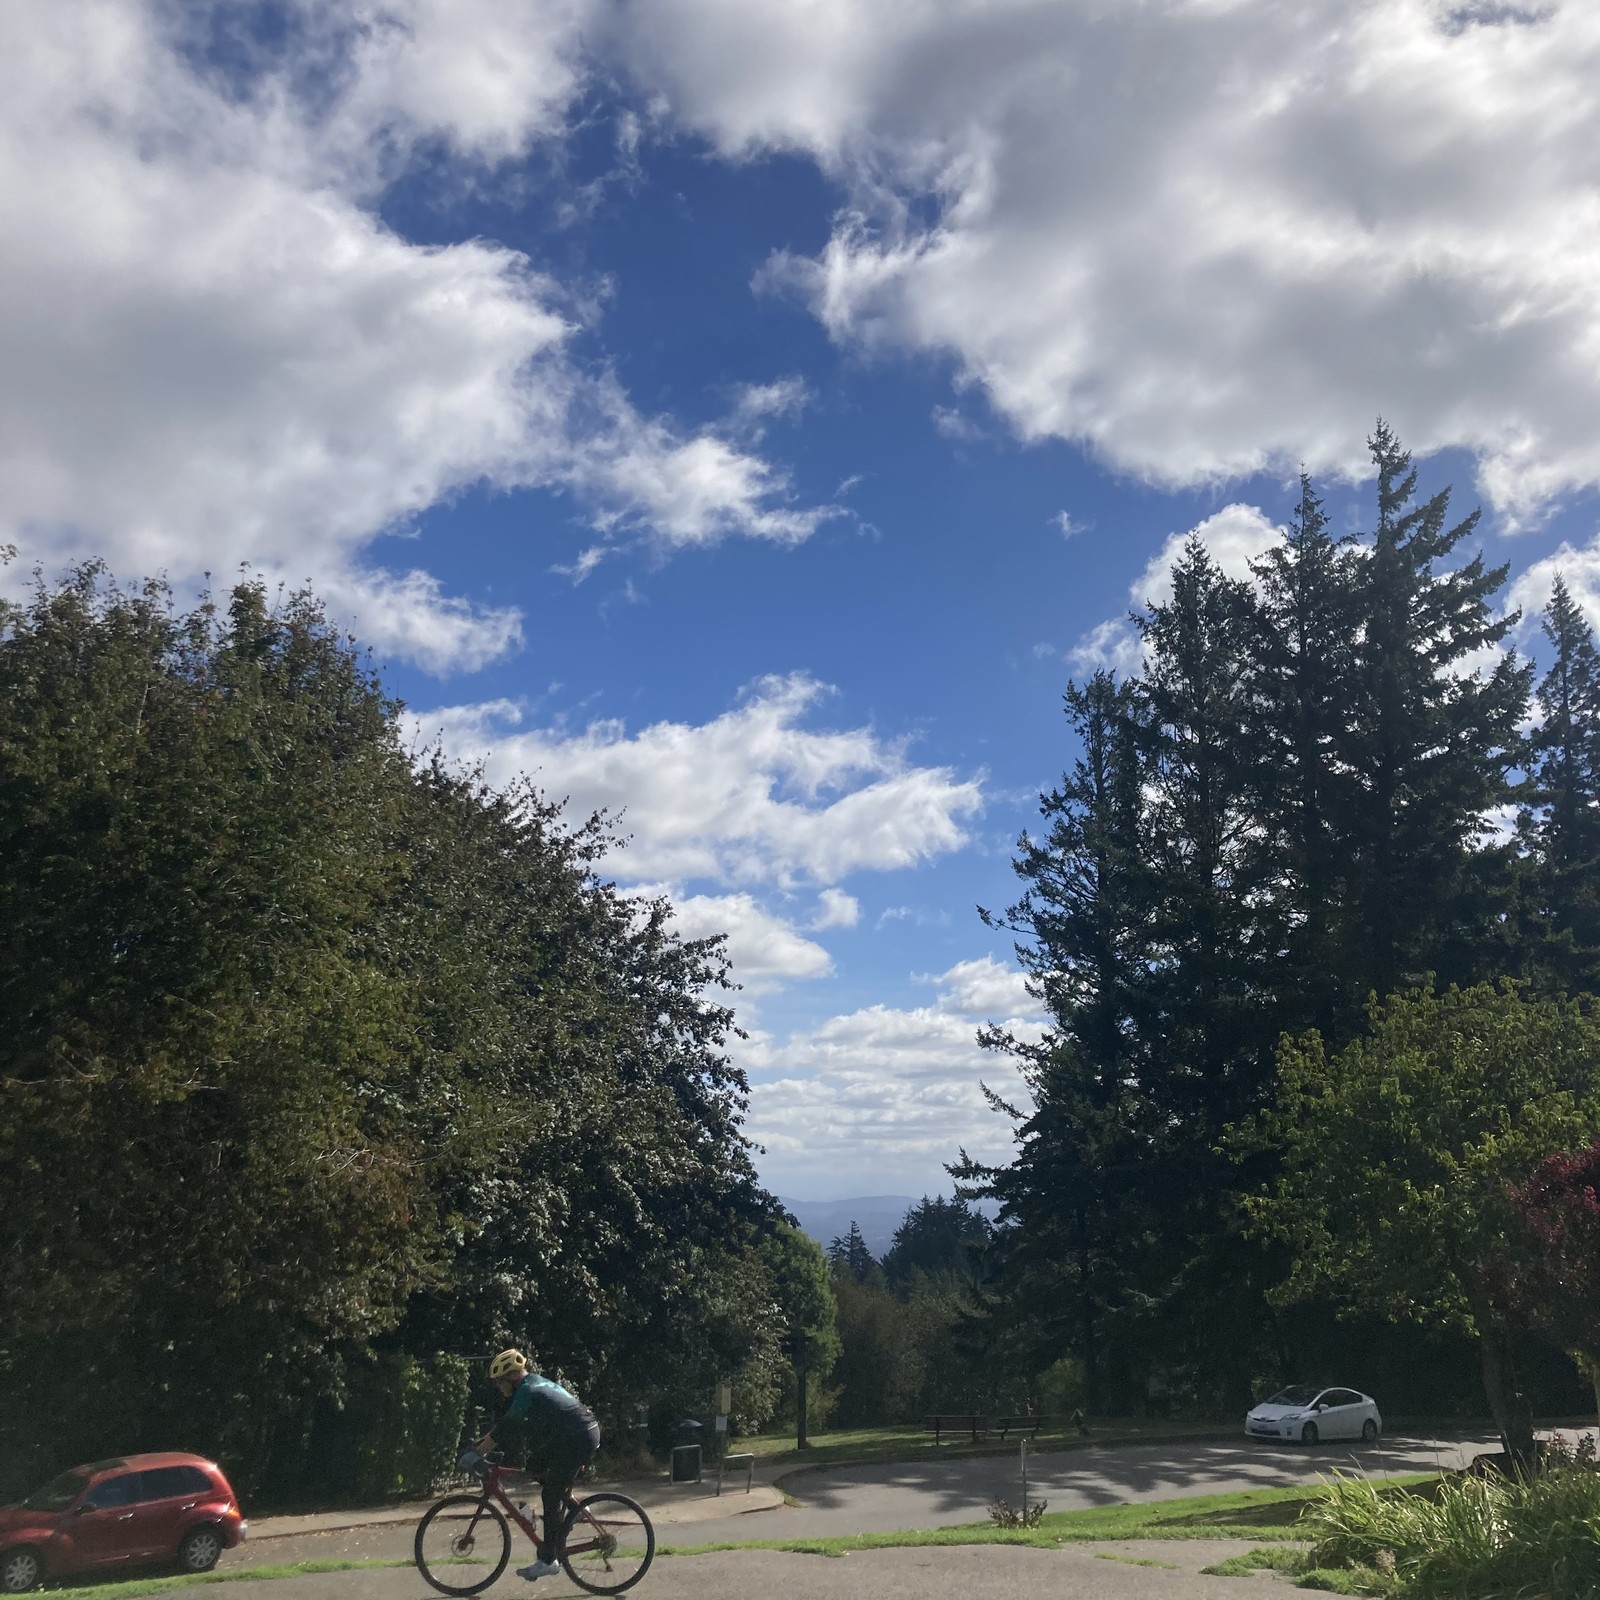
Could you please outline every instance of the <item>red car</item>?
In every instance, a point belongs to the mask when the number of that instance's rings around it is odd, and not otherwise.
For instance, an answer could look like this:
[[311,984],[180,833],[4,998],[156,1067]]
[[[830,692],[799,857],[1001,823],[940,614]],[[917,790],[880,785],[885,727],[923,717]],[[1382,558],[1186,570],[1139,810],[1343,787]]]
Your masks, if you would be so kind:
[[69,1470],[16,1506],[0,1508],[0,1592],[24,1593],[42,1580],[138,1563],[175,1561],[187,1572],[205,1572],[215,1565],[223,1549],[235,1547],[249,1531],[227,1478],[214,1463],[193,1454],[164,1452],[101,1461]]

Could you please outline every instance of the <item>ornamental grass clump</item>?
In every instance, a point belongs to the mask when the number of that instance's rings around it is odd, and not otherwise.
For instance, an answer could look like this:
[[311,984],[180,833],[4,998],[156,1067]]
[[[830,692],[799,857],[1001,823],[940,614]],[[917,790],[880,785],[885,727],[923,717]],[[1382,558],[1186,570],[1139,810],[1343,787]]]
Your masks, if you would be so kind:
[[1433,1494],[1383,1492],[1371,1480],[1338,1476],[1303,1518],[1315,1544],[1311,1559],[1315,1567],[1358,1569],[1392,1576],[1396,1593],[1432,1600],[1529,1600],[1588,1600],[1600,1592],[1600,1476],[1587,1461],[1555,1457],[1537,1475],[1507,1479],[1461,1476],[1444,1479]]
[[1039,1527],[1047,1509],[1047,1501],[1035,1501],[1016,1509],[1003,1499],[998,1499],[988,1507],[990,1519],[998,1527],[1006,1529],[1033,1529]]

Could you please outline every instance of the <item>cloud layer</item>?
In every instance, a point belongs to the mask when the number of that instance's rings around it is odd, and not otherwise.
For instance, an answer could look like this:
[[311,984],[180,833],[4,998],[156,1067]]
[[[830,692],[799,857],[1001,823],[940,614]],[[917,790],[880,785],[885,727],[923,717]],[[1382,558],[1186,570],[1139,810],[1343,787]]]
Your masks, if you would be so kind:
[[[834,971],[829,951],[800,932],[792,922],[762,905],[752,894],[744,892],[722,895],[693,895],[674,884],[640,884],[629,887],[628,894],[648,900],[664,895],[672,904],[676,931],[687,940],[724,936],[733,978],[750,998],[775,991],[794,981],[826,977]],[[830,926],[825,921],[812,926]]]
[[1438,0],[1155,0],[914,0],[875,8],[844,0],[637,0],[626,8],[625,50],[639,78],[731,158],[778,150],[808,152],[847,186],[851,201],[820,256],[775,263],[841,342],[950,354],[962,383],[979,386],[1022,437],[1083,440],[1115,466],[1165,484],[1188,484],[1266,469],[1365,472],[1364,435],[1380,409],[1419,453],[1456,445],[1477,453],[1482,491],[1507,514],[1526,516],[1563,490],[1600,481],[1600,227],[1600,9],[1582,0],[1523,7]]
[[990,956],[960,963],[933,981],[942,986],[935,1004],[906,1010],[877,1005],[834,1017],[779,1044],[758,1035],[740,1054],[753,1079],[751,1133],[767,1148],[762,1174],[781,1190],[838,1188],[848,1193],[870,1171],[875,1187],[921,1186],[962,1148],[983,1160],[1003,1160],[1010,1149],[1011,1123],[989,1107],[979,1085],[986,1080],[1007,1094],[1020,1095],[1021,1087],[1005,1058],[978,1048],[976,1022],[1006,1021],[1020,1037],[1038,1036],[1037,1008],[1015,975]]
[[[1232,503],[1185,532],[1172,532],[1129,588],[1129,607],[1135,612],[1170,601],[1173,591],[1172,569],[1190,538],[1199,539],[1212,560],[1226,575],[1239,581],[1252,580],[1251,563],[1284,537],[1283,530],[1254,505]],[[1137,631],[1126,614],[1101,622],[1079,639],[1068,655],[1074,669],[1083,673],[1105,667],[1125,677],[1139,672],[1143,655]]]
[[[615,867],[638,879],[752,885],[836,884],[851,872],[909,868],[966,844],[965,822],[982,808],[981,783],[943,768],[913,765],[903,745],[880,738],[871,728],[815,731],[800,724],[828,692],[812,678],[796,675],[763,679],[733,709],[703,725],[659,722],[630,733],[621,721],[599,721],[574,734],[550,728],[519,730],[520,708],[506,700],[419,713],[415,723],[423,740],[439,736],[454,755],[483,761],[490,777],[502,783],[526,772],[552,797],[568,797],[576,816],[603,809],[619,815],[629,846]],[[848,910],[840,899],[823,908],[841,922]]]
[[[576,56],[586,5],[354,1],[293,7],[286,41],[267,58],[244,38],[245,10],[140,5],[136,0],[15,0],[0,71],[0,533],[46,564],[95,553],[130,575],[164,570],[179,582],[246,563],[294,582],[310,576],[373,643],[439,671],[478,666],[517,643],[518,616],[445,595],[428,573],[372,567],[370,541],[473,484],[570,490],[603,530],[639,532],[670,548],[738,534],[789,543],[807,536],[824,513],[794,506],[784,472],[729,438],[639,414],[613,379],[576,355],[585,312],[520,253],[483,240],[422,248],[398,236],[376,213],[386,184],[415,149],[439,141],[463,162],[503,159],[559,132],[584,70]],[[233,79],[215,63],[242,61]]]

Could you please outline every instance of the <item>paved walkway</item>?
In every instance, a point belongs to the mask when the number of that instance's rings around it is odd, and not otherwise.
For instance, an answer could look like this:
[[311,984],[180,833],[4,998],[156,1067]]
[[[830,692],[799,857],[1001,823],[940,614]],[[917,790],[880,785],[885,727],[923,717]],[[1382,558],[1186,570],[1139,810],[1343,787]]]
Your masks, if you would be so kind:
[[[783,1491],[769,1483],[756,1482],[747,1494],[743,1471],[728,1479],[719,1498],[714,1478],[700,1484],[672,1485],[664,1479],[595,1486],[596,1491],[612,1486],[639,1502],[658,1526],[719,1520],[724,1523],[748,1513],[775,1509],[784,1506]],[[438,1496],[381,1507],[250,1519],[249,1545],[317,1535],[401,1525],[412,1529]]]
[[[1136,1561],[1159,1560],[1162,1566],[1148,1566],[1117,1558],[1119,1547],[1051,1551],[1011,1546],[916,1548],[855,1552],[841,1559],[763,1551],[740,1551],[689,1557],[658,1557],[637,1593],[652,1600],[748,1600],[752,1596],[782,1596],[784,1600],[926,1600],[933,1595],[969,1600],[1117,1600],[1266,1600],[1273,1594],[1260,1577],[1234,1579],[1200,1576],[1163,1544],[1140,1547]],[[245,1581],[228,1585],[233,1600],[439,1600],[411,1567],[358,1570],[275,1580],[255,1591]],[[580,1592],[561,1574],[530,1588],[508,1574],[488,1592],[499,1600],[567,1600]],[[1217,1544],[1206,1551],[1210,1559],[1243,1547]],[[1278,1589],[1286,1598],[1297,1591]]]
[[[1235,1441],[1199,1440],[1135,1446],[1097,1446],[1029,1456],[1029,1499],[1046,1499],[1052,1512],[1197,1495],[1316,1484],[1337,1469],[1381,1476],[1461,1467],[1481,1450],[1497,1448],[1496,1440],[1386,1439],[1376,1446],[1330,1445],[1310,1449],[1297,1445],[1273,1445],[1241,1438]],[[756,1538],[790,1539],[941,1526],[986,1520],[988,1506],[999,1497],[1016,1505],[1021,1497],[1019,1456],[926,1458],[904,1463],[789,1471],[779,1483],[797,1503],[754,1518],[703,1520],[694,1527],[693,1543]]]

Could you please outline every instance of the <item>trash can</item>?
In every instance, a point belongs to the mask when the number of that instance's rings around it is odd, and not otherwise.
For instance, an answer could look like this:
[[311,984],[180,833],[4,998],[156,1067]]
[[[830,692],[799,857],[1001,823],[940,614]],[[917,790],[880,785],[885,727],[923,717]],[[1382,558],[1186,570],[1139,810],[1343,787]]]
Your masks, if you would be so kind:
[[702,1461],[703,1453],[700,1437],[702,1424],[695,1419],[683,1419],[678,1426],[678,1442],[673,1448],[671,1458],[671,1482],[676,1483],[699,1483],[702,1479]]

